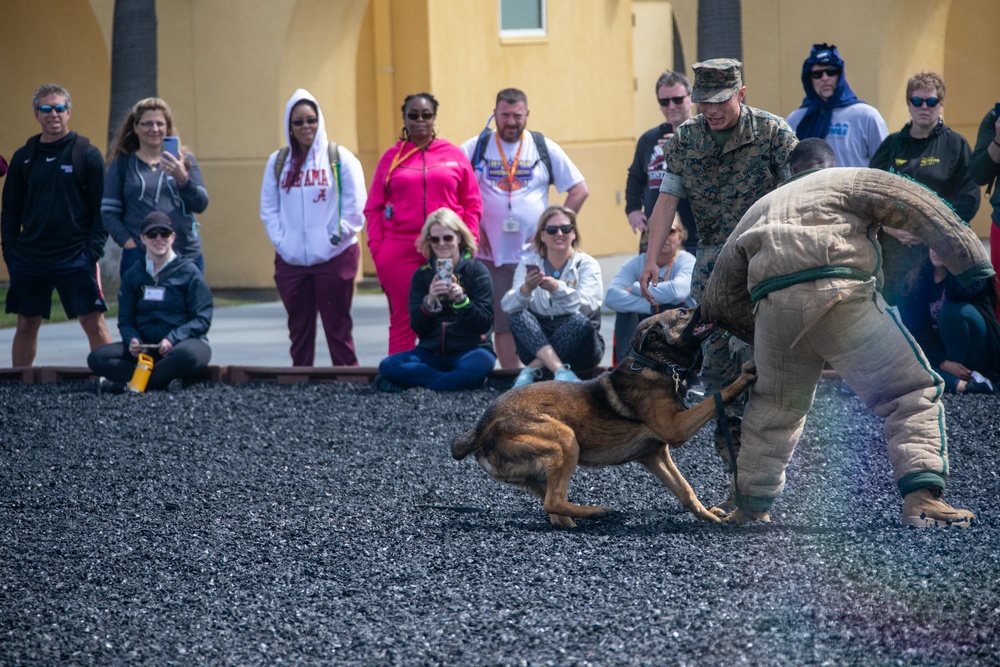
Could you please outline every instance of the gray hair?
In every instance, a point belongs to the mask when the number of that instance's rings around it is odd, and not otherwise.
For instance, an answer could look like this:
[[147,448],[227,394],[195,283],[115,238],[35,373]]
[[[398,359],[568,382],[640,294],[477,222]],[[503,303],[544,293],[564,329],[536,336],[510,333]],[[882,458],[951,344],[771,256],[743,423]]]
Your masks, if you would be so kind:
[[39,87],[34,93],[32,103],[33,112],[37,112],[40,100],[43,98],[53,94],[58,94],[64,97],[67,108],[72,108],[72,104],[70,94],[63,86],[52,83],[47,83]]
[[683,85],[689,95],[692,90],[692,86],[688,77],[682,73],[671,71],[665,71],[658,79],[654,89],[654,93],[658,93],[659,88],[665,86],[673,86],[679,84]]

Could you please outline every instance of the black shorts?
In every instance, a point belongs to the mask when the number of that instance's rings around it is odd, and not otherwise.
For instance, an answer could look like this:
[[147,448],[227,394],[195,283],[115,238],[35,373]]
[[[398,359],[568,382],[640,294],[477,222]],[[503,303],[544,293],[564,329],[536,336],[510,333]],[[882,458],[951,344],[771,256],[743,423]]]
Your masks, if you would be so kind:
[[71,261],[52,267],[38,267],[27,264],[15,258],[11,258],[8,265],[10,283],[6,299],[6,313],[15,313],[27,318],[40,317],[50,319],[52,294],[54,288],[58,292],[63,308],[70,319],[83,315],[108,311],[101,287],[98,263],[90,258],[89,252],[85,251]]

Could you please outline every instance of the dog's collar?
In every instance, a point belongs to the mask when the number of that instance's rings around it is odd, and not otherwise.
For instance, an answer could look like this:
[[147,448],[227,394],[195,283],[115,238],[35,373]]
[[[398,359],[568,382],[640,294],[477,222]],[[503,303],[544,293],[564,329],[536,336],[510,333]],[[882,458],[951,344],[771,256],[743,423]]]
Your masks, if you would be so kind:
[[660,373],[674,377],[675,380],[685,376],[689,369],[668,361],[661,362],[647,357],[632,349],[629,354],[632,359],[632,370],[642,370],[636,367],[637,363],[640,367],[645,367]]

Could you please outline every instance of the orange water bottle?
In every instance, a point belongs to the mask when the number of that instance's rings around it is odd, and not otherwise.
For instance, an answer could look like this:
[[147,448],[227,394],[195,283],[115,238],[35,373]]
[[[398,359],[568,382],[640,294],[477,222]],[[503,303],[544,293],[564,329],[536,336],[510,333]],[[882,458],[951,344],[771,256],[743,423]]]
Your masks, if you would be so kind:
[[134,373],[128,385],[129,391],[136,393],[141,393],[145,391],[150,377],[154,362],[152,357],[144,353],[140,353],[138,359]]

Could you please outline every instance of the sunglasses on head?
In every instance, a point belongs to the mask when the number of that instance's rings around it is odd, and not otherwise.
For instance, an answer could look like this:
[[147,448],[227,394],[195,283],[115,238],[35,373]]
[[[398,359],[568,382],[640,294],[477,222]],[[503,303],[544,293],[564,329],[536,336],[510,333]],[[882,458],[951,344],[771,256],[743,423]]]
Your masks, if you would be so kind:
[[155,228],[143,234],[149,239],[162,238],[168,238],[173,235],[173,231],[166,228]]
[[38,107],[38,111],[44,114],[48,114],[55,110],[58,113],[63,113],[68,110],[68,106],[64,104],[60,104],[56,105],[42,105]]
[[575,225],[569,224],[564,225],[557,225],[547,226],[544,228],[546,233],[550,235],[555,235],[560,232],[564,235],[567,235],[573,231]]
[[296,119],[291,121],[292,125],[296,127],[300,127],[304,125],[314,125],[318,124],[318,118],[312,117],[313,118],[300,119]]
[[435,114],[431,111],[415,112],[417,111],[411,111],[406,113],[406,117],[410,120],[429,120],[434,118]]
[[923,98],[921,97],[915,96],[910,98],[910,102],[914,107],[918,108],[922,106],[926,101],[927,108],[933,108],[937,106],[940,102],[939,98],[933,97]]
[[687,95],[682,96],[658,98],[658,102],[661,107],[667,107],[672,103],[677,106],[682,105],[687,97]]
[[817,80],[821,79],[824,74],[830,78],[834,78],[840,75],[842,69],[838,68],[827,68],[829,69],[816,70],[811,72],[810,75],[813,80]]
[[428,239],[431,244],[436,245],[442,243],[451,243],[455,240],[455,236],[451,234],[447,234],[440,236],[429,236]]

